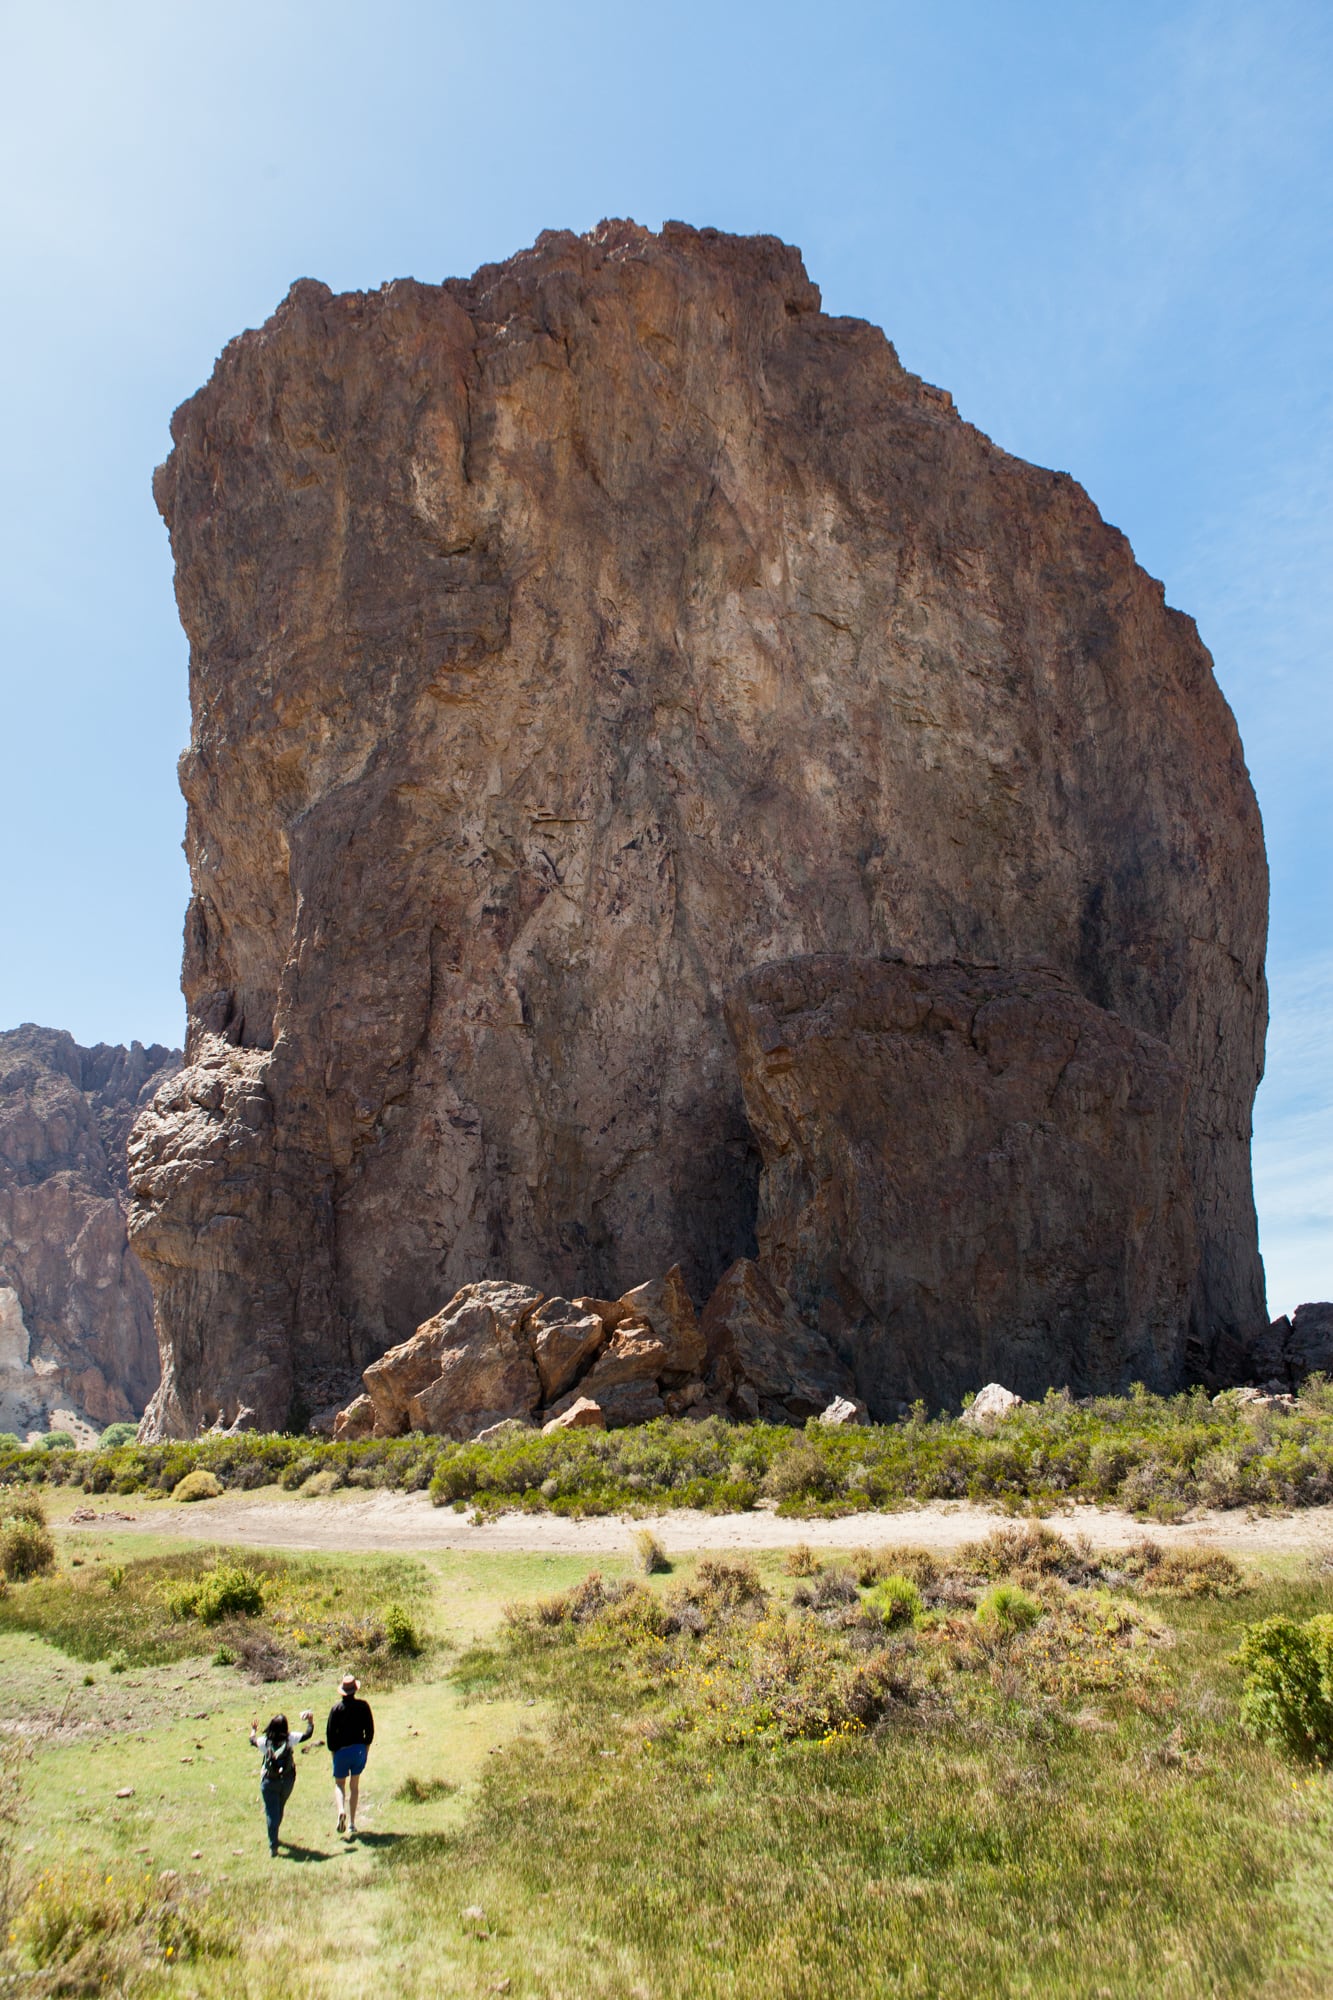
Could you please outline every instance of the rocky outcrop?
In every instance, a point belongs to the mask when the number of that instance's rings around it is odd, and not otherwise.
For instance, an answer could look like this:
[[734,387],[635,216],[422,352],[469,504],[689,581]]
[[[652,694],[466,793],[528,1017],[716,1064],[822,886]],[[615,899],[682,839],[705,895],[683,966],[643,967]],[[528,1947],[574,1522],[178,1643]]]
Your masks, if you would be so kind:
[[1251,1371],[1256,1381],[1278,1383],[1284,1388],[1298,1388],[1307,1376],[1317,1372],[1333,1376],[1333,1302],[1309,1302],[1299,1306],[1291,1317],[1284,1315],[1272,1322],[1251,1355]]
[[730,1008],[747,1108],[764,1155],[759,1218],[760,1256],[806,1318],[848,1359],[871,1413],[883,1417],[921,1397],[934,1410],[976,1383],[999,1379],[1028,1397],[1065,1384],[1079,1394],[1126,1389],[1133,1380],[1168,1389],[1184,1379],[1190,1292],[1197,1268],[1194,1209],[1183,1153],[1185,1074],[1164,1044],[1090,1003],[1057,973],[818,957],[765,966],[739,982]]
[[708,1352],[707,1388],[736,1417],[784,1423],[801,1422],[826,1410],[835,1400],[855,1395],[854,1376],[821,1335],[803,1321],[791,1301],[753,1260],[740,1260],[724,1275],[702,1313],[701,1328]]
[[1260,824],[1234,725],[1197,635],[1074,482],[998,451],[862,322],[826,317],[796,252],[773,240],[615,222],[582,237],[559,233],[469,280],[341,296],[303,280],[264,327],[237,339],[173,423],[174,451],[156,479],[191,649],[192,735],[182,766],[193,889],[185,956],[189,1068],[138,1125],[133,1236],[153,1280],[166,1362],[153,1427],[175,1433],[248,1402],[268,1424],[329,1401],[468,1283],[508,1275],[548,1295],[607,1294],[680,1255],[694,1297],[755,1249],[758,1168],[723,1016],[723,994],[753,966],[803,953],[1053,968],[1090,1004],[1168,1048],[1183,1080],[1181,1173],[1195,1240],[1168,1365],[1224,1380],[1265,1322],[1247,1152],[1263,1040],[1266,879]]
[[504,1281],[488,1281],[465,1287],[434,1317],[364,1371],[365,1393],[337,1415],[334,1438],[387,1437],[414,1431],[466,1440],[486,1436],[499,1425],[539,1422],[545,1427],[620,1426],[682,1411],[703,1398],[704,1340],[678,1266],[661,1280],[637,1287],[617,1301],[548,1299],[532,1289]]
[[158,1382],[158,1358],[148,1281],[128,1245],[126,1139],[136,1113],[180,1062],[179,1054],[156,1045],[79,1047],[67,1033],[28,1025],[0,1034],[0,1428],[24,1434],[72,1417],[95,1426],[139,1416]]

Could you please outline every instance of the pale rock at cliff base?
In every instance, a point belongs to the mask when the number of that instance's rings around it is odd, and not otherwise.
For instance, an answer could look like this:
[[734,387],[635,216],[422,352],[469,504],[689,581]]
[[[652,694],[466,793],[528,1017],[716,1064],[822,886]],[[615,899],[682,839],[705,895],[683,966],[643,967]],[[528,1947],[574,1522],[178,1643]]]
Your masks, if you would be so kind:
[[[797,252],[772,238],[619,221],[539,243],[471,278],[339,296],[303,279],[264,326],[237,337],[172,423],[173,453],[155,477],[190,648],[191,740],[181,763],[192,885],[183,975],[190,1069],[140,1117],[132,1149],[133,1240],[153,1283],[164,1374],[145,1432],[180,1436],[245,1402],[268,1427],[327,1402],[470,1282],[515,1273],[549,1297],[610,1296],[680,1256],[686,1288],[703,1300],[737,1259],[754,1259],[847,1365],[876,1416],[919,1394],[950,1403],[986,1372],[1029,1387],[1239,1381],[1265,1321],[1249,1166],[1250,1111],[1263,1057],[1267,883],[1260,822],[1236,730],[1199,637],[1071,478],[1015,460],[971,427],[864,322],[825,315]],[[882,1067],[811,1113],[810,1156],[758,1060],[735,1062],[722,1001],[759,968],[812,954],[821,962],[1045,969],[1104,1024],[1090,1042],[1141,1036],[1081,1114],[1082,1082],[1003,1058],[964,1116],[963,1051]],[[1081,1244],[1069,1196],[1047,1257],[1036,1212],[1076,1156],[1109,1166],[1114,1198],[1091,1202]],[[935,1129],[964,1148],[965,1253],[954,1256],[934,1202],[952,1158]],[[952,1300],[967,1264],[976,1306],[936,1352],[928,1296],[933,1258]],[[698,1377],[702,1363],[636,1307],[672,1358],[662,1398]],[[894,1138],[876,1157],[863,1128],[892,1114]],[[1137,1173],[1149,1214],[1125,1212]],[[1081,1293],[1097,1307],[1080,1345]]]
[[993,1382],[984,1386],[962,1412],[960,1422],[981,1429],[989,1429],[1017,1409],[1023,1406],[1024,1399],[997,1382]]
[[865,1404],[854,1398],[838,1397],[820,1414],[818,1422],[829,1427],[841,1427],[849,1425],[863,1425],[869,1423],[869,1414]]
[[586,1397],[579,1397],[559,1414],[550,1418],[542,1427],[542,1434],[552,1434],[563,1430],[584,1428],[605,1429],[605,1419],[602,1411],[597,1403]]

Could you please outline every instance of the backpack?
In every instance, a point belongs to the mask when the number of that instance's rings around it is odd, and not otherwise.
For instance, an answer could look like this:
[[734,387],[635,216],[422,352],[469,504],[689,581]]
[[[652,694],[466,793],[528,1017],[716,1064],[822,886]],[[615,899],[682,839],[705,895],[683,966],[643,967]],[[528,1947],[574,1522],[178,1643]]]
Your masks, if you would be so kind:
[[271,1740],[265,1735],[263,1746],[261,1781],[275,1781],[285,1786],[295,1783],[296,1765],[289,1738],[284,1740],[280,1748],[275,1748]]

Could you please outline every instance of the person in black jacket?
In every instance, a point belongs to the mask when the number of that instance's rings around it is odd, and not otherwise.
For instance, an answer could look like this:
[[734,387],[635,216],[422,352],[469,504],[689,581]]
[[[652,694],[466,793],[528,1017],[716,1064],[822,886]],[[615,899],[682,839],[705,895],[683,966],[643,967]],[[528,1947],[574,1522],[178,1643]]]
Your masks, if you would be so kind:
[[374,1722],[370,1705],[359,1697],[359,1680],[348,1671],[340,1682],[340,1698],[330,1711],[326,1727],[326,1744],[332,1754],[336,1799],[337,1831],[355,1838],[360,1776],[365,1768],[368,1750],[374,1736]]

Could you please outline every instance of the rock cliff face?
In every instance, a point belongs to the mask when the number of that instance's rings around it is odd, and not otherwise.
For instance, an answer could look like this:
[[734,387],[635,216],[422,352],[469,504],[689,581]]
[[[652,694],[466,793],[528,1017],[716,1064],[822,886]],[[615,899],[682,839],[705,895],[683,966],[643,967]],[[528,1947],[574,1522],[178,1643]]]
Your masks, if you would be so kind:
[[933,1410],[957,1395],[959,1384],[997,1377],[1026,1397],[1060,1385],[1082,1394],[1144,1382],[1159,1389],[1177,1386],[1197,1255],[1193,1201],[1182,1151],[1185,1075],[1165,1044],[1093,1005],[1053,972],[812,957],[761,967],[740,982],[730,1009],[748,1112],[764,1153],[759,1219],[760,1256],[804,1316],[851,1362],[861,1394],[880,1413],[923,1397]]
[[617,1296],[639,1274],[681,1262],[696,1301],[735,1260],[754,1257],[759,1168],[724,1016],[724,994],[755,966],[804,954],[1050,968],[1091,1005],[1168,1048],[1184,1084],[1180,1154],[1195,1251],[1162,1373],[1226,1378],[1265,1319],[1248,1165],[1249,1116],[1264,1044],[1266,876],[1260,825],[1234,725],[1197,635],[1070,478],[1013,460],[967,424],[864,322],[826,317],[797,253],[774,240],[614,223],[581,238],[559,233],[473,279],[342,296],[303,280],[264,328],[236,339],[173,424],[174,451],[157,478],[191,650],[192,738],[183,766],[193,887],[185,956],[189,1067],[139,1123],[133,1144],[134,1239],[153,1282],[166,1370],[151,1422],[170,1433],[248,1403],[265,1423],[331,1400],[466,1284],[502,1276],[546,1294]]
[[150,1286],[128,1245],[126,1141],[134,1116],[180,1062],[180,1055],[157,1045],[79,1047],[67,1033],[29,1025],[0,1034],[0,1427],[24,1433],[65,1412],[98,1426],[141,1415],[159,1380]]

